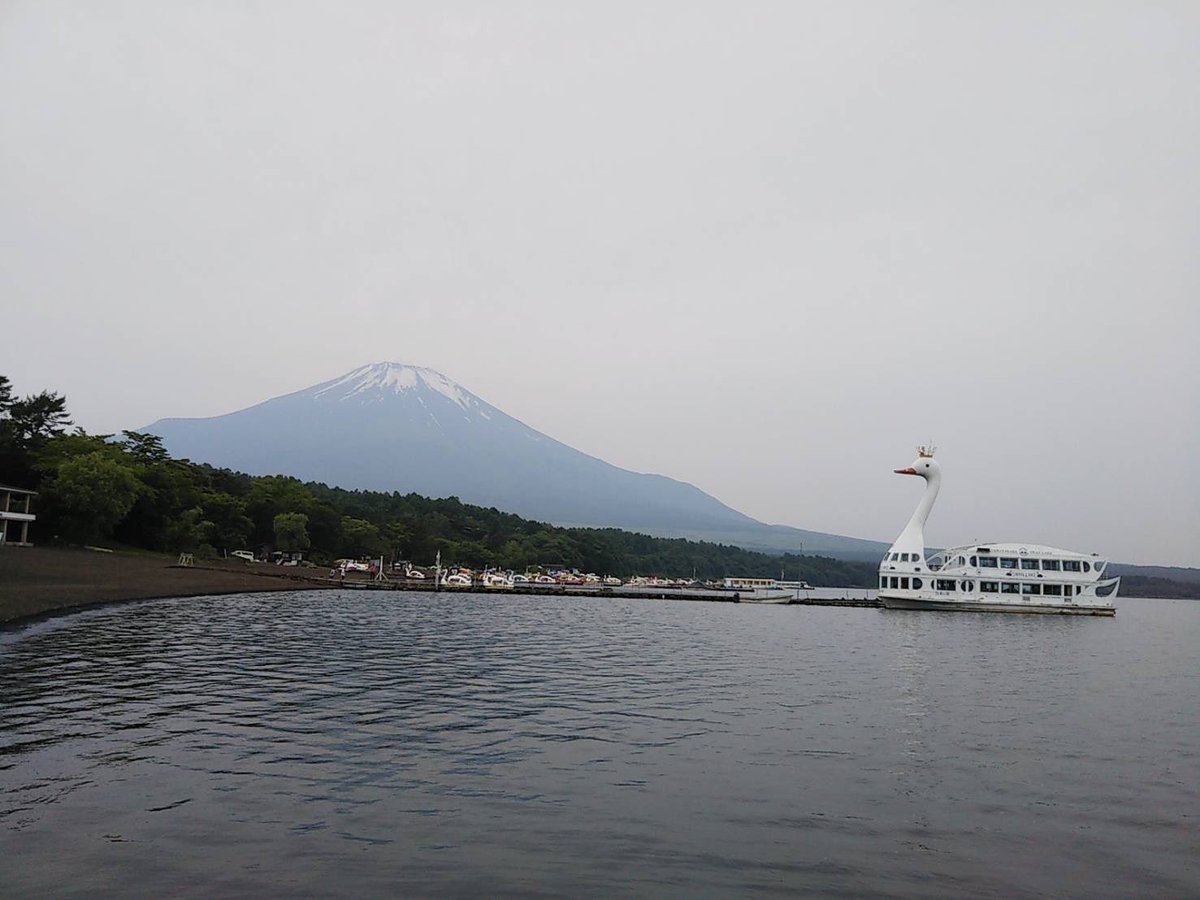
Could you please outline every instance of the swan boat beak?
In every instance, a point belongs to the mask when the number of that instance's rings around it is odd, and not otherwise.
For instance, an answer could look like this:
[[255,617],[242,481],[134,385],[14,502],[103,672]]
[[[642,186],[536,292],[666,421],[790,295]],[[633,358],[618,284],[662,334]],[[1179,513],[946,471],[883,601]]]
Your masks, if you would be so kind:
[[914,475],[918,474],[916,470],[912,467],[908,467],[900,469],[896,469],[893,471],[897,474]]

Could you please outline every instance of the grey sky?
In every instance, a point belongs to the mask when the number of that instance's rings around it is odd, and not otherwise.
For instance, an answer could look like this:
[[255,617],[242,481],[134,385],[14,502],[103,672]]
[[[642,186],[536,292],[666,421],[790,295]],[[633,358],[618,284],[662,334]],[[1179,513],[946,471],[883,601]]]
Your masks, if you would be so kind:
[[932,436],[946,476],[928,531],[931,544],[988,537],[1044,542],[1140,562],[1200,565],[1200,368],[1196,360],[1200,274],[1200,5],[1193,3],[213,3],[9,2],[0,7],[0,367],[21,391],[65,391],[77,421],[93,432],[140,426],[162,416],[221,414],[385,358],[434,367],[528,424],[615,464],[687,480],[762,520],[890,541],[916,503],[919,485],[890,473]]

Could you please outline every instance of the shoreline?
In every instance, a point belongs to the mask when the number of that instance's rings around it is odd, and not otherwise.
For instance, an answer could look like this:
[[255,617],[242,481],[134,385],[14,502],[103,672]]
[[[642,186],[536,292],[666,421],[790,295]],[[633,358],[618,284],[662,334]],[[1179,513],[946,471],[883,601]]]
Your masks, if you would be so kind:
[[71,548],[11,547],[0,549],[0,631],[57,616],[113,603],[140,600],[321,589],[332,585],[311,582],[294,569],[281,572],[279,567],[258,567],[267,571],[253,571],[248,563],[224,561],[192,567],[178,567],[170,557],[114,552],[110,553]]
[[[379,591],[430,591],[431,586],[392,582],[385,585],[371,583],[367,578],[333,579],[316,573],[326,571],[320,568],[274,566],[231,559],[211,561],[188,567],[177,566],[173,557],[127,552],[99,552],[80,548],[0,547],[0,632],[20,627],[57,616],[123,602],[237,594],[339,589]],[[519,588],[489,589],[475,587],[441,588],[444,594],[468,593],[595,597],[755,603],[752,598],[727,593],[624,589],[571,590],[562,586],[523,586]],[[849,607],[879,607],[876,599],[847,597],[841,598],[796,598],[790,605]]]

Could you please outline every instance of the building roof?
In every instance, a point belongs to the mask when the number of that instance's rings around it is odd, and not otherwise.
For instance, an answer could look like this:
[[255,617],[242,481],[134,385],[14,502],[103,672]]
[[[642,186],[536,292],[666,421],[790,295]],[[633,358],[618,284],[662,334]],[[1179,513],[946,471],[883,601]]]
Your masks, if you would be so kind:
[[14,493],[24,494],[36,496],[37,492],[30,490],[2,484],[0,484],[0,491]]

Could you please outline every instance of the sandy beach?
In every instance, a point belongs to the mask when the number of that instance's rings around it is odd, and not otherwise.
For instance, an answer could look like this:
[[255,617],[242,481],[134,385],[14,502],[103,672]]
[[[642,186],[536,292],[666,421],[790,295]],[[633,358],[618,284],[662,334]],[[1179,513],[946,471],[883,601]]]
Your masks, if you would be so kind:
[[43,547],[21,548],[0,548],[0,625],[73,608],[123,600],[252,592],[317,589],[324,585],[304,580],[326,574],[324,569],[295,569],[231,560],[203,564],[192,568],[174,566],[174,558]]

